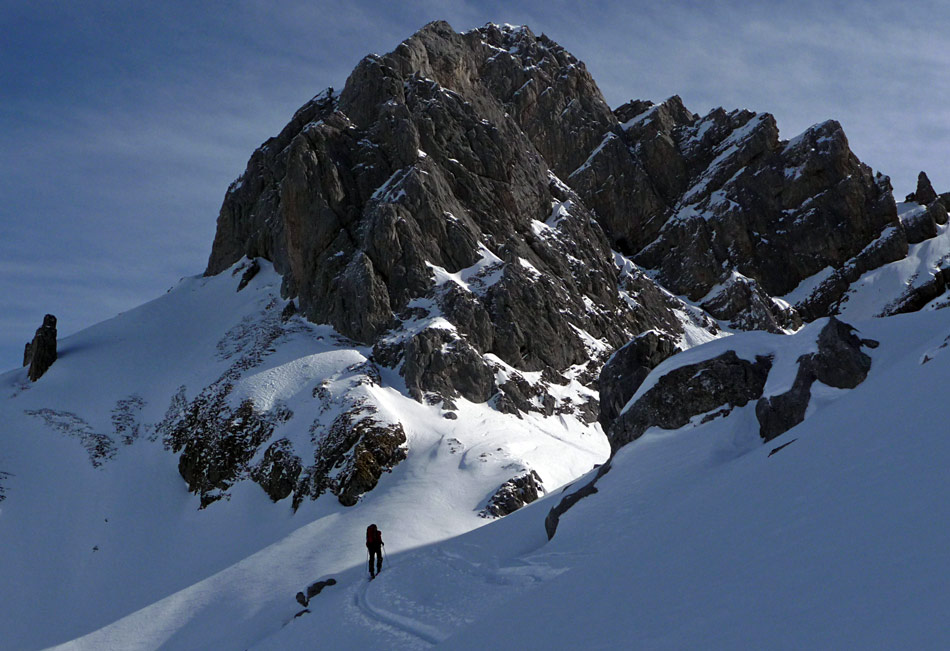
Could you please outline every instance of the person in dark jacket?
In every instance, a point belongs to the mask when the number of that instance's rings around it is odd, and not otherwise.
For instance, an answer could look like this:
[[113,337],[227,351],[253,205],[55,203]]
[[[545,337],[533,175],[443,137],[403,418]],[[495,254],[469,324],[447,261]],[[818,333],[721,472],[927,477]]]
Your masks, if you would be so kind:
[[[375,578],[376,574],[381,571],[383,562],[382,551],[384,544],[382,538],[381,533],[376,524],[371,524],[367,529],[366,545],[369,552],[369,557],[368,568],[371,578]],[[374,569],[374,557],[376,561],[375,572]]]

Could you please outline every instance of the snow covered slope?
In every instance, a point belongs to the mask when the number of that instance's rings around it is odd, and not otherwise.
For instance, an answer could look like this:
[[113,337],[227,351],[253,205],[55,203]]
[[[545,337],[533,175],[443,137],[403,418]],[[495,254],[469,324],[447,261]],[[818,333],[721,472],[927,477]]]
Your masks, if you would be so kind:
[[[273,302],[278,278],[266,269],[240,294],[233,276],[189,279],[161,299],[61,342],[62,357],[39,384],[26,384],[22,370],[2,375],[4,436],[0,461],[6,498],[0,505],[0,579],[5,587],[0,629],[9,648],[128,649],[353,648],[370,644],[378,648],[588,648],[885,647],[944,648],[950,639],[943,611],[950,593],[950,507],[946,501],[950,407],[939,391],[950,382],[950,310],[929,311],[857,323],[860,336],[879,341],[867,379],[853,390],[814,391],[805,421],[765,446],[760,443],[752,404],[704,424],[698,418],[678,431],[651,430],[618,452],[597,491],[562,516],[556,536],[548,542],[543,522],[559,491],[487,527],[477,513],[512,464],[534,468],[552,484],[581,474],[608,453],[603,436],[570,421],[529,415],[521,419],[460,400],[457,421],[402,394],[395,376],[367,388],[379,409],[397,411],[408,432],[410,455],[354,508],[345,508],[329,495],[303,503],[294,515],[286,501],[274,505],[256,483],[236,481],[227,497],[200,511],[151,425],[161,419],[183,376],[195,388],[213,380],[229,362],[215,358],[221,333],[260,317]],[[281,401],[296,414],[275,435],[291,435],[294,421],[310,422],[313,382],[348,369],[361,352],[338,341],[331,330],[301,323],[238,381],[234,400]],[[690,360],[715,355],[730,347],[747,358],[764,347],[796,354],[811,348],[816,326],[793,336],[742,333],[689,351]],[[368,522],[378,522],[387,543],[387,564],[378,580],[367,584],[362,534]],[[292,595],[313,581],[330,577],[338,582],[315,597],[303,615]]]
[[[543,516],[559,498],[552,495],[496,523],[450,541],[392,556],[389,568],[372,584],[361,583],[359,568],[342,576],[338,589],[317,595],[308,613],[253,648],[301,648],[315,640],[347,646],[370,643],[382,648],[425,648],[438,641],[445,648],[473,649],[558,648],[946,648],[950,638],[945,609],[950,592],[950,503],[947,499],[950,440],[946,435],[950,406],[938,390],[950,380],[950,311],[941,310],[860,323],[860,336],[880,340],[867,381],[850,391],[815,393],[806,421],[765,446],[759,442],[752,403],[724,418],[674,431],[653,430],[621,450],[597,485],[599,492],[584,499],[562,517],[556,536],[548,543],[543,532]],[[761,348],[763,334],[740,335],[693,350],[692,355],[729,344],[742,353]]]
[[[95,632],[83,648],[242,648],[278,623],[289,599],[312,578],[362,563],[362,532],[371,520],[379,524],[391,553],[462,533],[491,521],[479,515],[498,485],[530,468],[552,489],[578,476],[605,459],[610,449],[598,425],[586,425],[570,416],[509,415],[458,399],[455,420],[446,419],[441,408],[411,400],[395,370],[371,381],[361,368],[369,353],[329,329],[292,317],[280,323],[285,302],[278,298],[280,279],[266,264],[242,291],[234,274],[186,279],[163,297],[60,342],[60,358],[39,382],[29,383],[25,368],[0,375],[0,482],[4,498],[0,503],[0,579],[6,595],[0,613],[0,636],[11,649],[42,648]],[[295,514],[289,498],[274,504],[260,486],[241,474],[203,510],[179,474],[178,457],[167,449],[169,415],[224,377],[229,390],[221,394],[230,410],[250,399],[257,413],[281,413],[267,441],[287,438],[298,452],[319,447],[319,436],[344,410],[356,405],[382,421],[399,422],[406,431],[408,457],[353,509],[343,508],[333,494],[303,500]]]

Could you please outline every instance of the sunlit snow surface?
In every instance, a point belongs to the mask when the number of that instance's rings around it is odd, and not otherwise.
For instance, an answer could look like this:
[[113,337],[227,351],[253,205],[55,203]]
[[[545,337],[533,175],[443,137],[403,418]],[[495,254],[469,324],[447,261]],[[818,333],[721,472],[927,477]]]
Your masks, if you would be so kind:
[[[555,538],[547,543],[542,519],[558,498],[553,495],[493,525],[450,541],[392,557],[390,568],[373,584],[362,583],[359,569],[346,577],[340,590],[255,648],[296,648],[327,635],[344,621],[341,642],[424,649],[433,641],[457,649],[598,648],[946,648],[950,635],[945,609],[950,597],[950,508],[947,501],[950,405],[939,392],[950,380],[950,310],[862,322],[859,334],[879,341],[868,380],[853,391],[815,389],[806,422],[766,445],[760,444],[752,405],[734,411],[730,417],[672,432],[653,430],[620,452],[592,495],[563,516]],[[730,343],[745,357],[773,336],[755,333],[708,344],[711,350]],[[814,333],[810,327],[777,347],[810,349]],[[769,451],[792,442],[771,457]]]
[[[392,373],[375,392],[380,405],[398,413],[410,436],[410,456],[355,508],[341,508],[330,495],[304,504],[295,516],[248,482],[233,490],[232,498],[201,511],[178,476],[175,457],[145,439],[117,449],[116,457],[94,470],[82,445],[22,412],[51,404],[83,416],[93,430],[111,432],[110,411],[125,395],[160,396],[140,409],[143,424],[158,420],[179,383],[201,387],[221,373],[212,361],[219,336],[272,299],[278,279],[266,274],[238,295],[233,278],[191,279],[162,299],[62,342],[62,357],[42,381],[24,390],[23,370],[1,376],[3,429],[0,463],[7,499],[0,504],[1,647],[34,648],[71,640],[66,649],[174,649],[420,648],[501,649],[542,648],[946,648],[950,641],[946,605],[950,600],[949,404],[943,390],[950,382],[950,309],[856,322],[861,337],[879,340],[868,379],[854,390],[815,391],[804,422],[765,446],[759,442],[752,403],[722,418],[670,432],[652,430],[619,452],[597,490],[562,517],[555,538],[547,542],[543,522],[558,493],[484,528],[476,512],[506,465],[480,461],[490,452],[533,465],[550,487],[604,459],[603,438],[569,420],[506,417],[479,405],[460,403],[458,421],[445,421],[436,409],[404,398]],[[248,375],[242,388],[260,401],[284,400],[307,422],[305,399],[288,388],[324,372],[333,355],[365,355],[332,346],[333,332],[313,326]],[[771,346],[785,370],[770,391],[790,377],[789,360],[813,347],[817,323],[788,338],[749,332],[686,352],[696,359],[732,348],[745,358]],[[387,565],[375,581],[367,582],[363,533],[368,522],[378,522],[387,543]],[[304,615],[292,596],[310,582],[330,576],[339,581],[314,598]],[[321,335],[328,347],[312,349]],[[768,452],[795,439],[772,457]]]
[[[188,400],[221,376],[241,354],[260,344],[259,332],[274,325],[285,303],[277,297],[281,278],[265,266],[242,292],[235,291],[241,274],[187,279],[161,298],[59,342],[60,358],[40,381],[31,385],[23,368],[0,376],[0,473],[5,500],[0,502],[0,586],[0,648],[39,648],[71,640],[74,648],[242,648],[279,628],[295,593],[320,576],[339,573],[364,561],[363,531],[371,521],[380,525],[390,553],[448,538],[490,522],[478,514],[492,493],[506,480],[531,468],[552,490],[605,460],[610,449],[600,427],[585,425],[571,416],[510,415],[457,399],[457,420],[444,419],[442,409],[411,400],[398,373],[384,369],[381,385],[354,382],[352,369],[371,354],[324,326],[315,326],[295,317],[263,351],[260,363],[243,371],[228,399],[235,405],[249,397],[260,411],[280,405],[295,414],[274,432],[273,439],[287,437],[308,464],[312,422],[331,421],[337,414],[316,398],[316,387],[359,394],[376,408],[379,419],[401,422],[407,434],[409,456],[354,508],[343,508],[330,493],[292,513],[289,498],[276,505],[250,480],[236,483],[229,498],[202,509],[177,472],[177,456],[165,450],[155,426],[165,414],[173,395],[184,384]],[[106,441],[105,459],[86,451]],[[120,438],[134,429],[136,435],[129,445]]]

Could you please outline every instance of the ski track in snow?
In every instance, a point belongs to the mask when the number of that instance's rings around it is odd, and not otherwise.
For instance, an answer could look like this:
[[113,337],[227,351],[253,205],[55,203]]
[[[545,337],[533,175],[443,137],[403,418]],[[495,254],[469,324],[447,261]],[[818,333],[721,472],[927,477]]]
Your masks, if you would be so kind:
[[369,620],[377,629],[381,629],[405,641],[412,643],[414,648],[429,648],[433,645],[437,644],[447,637],[444,633],[435,628],[406,616],[393,613],[373,603],[370,597],[371,589],[386,573],[391,572],[393,568],[385,568],[374,581],[364,581],[353,590],[352,602],[364,620]]

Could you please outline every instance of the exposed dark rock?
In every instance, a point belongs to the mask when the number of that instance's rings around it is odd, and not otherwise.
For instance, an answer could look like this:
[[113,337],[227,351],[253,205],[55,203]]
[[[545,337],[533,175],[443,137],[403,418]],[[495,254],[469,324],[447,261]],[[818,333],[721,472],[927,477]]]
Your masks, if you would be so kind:
[[115,456],[117,448],[114,440],[106,434],[95,431],[91,425],[82,418],[74,413],[44,408],[36,410],[24,410],[27,415],[42,419],[48,427],[64,435],[78,439],[80,443],[86,451],[93,467],[97,468]]
[[779,303],[763,291],[755,281],[735,273],[705,299],[701,305],[705,310],[718,319],[729,321],[731,327],[744,330],[763,330],[774,333],[780,333],[798,329],[802,324],[802,320],[795,309],[786,304]]
[[782,394],[760,398],[756,405],[756,414],[760,427],[760,435],[765,442],[769,441],[802,422],[811,397],[811,386],[815,379],[807,365],[801,363],[792,386],[789,390]]
[[850,325],[832,317],[820,333],[818,339],[818,353],[810,357],[808,363],[817,380],[829,386],[844,389],[852,389],[864,381],[871,366],[871,358],[861,350],[862,340],[854,334],[854,328]]
[[541,479],[536,471],[533,470],[512,478],[500,486],[498,490],[491,497],[482,513],[483,517],[502,517],[511,513],[536,500],[545,493]]
[[[717,109],[700,118],[674,96],[661,104],[632,101],[611,112],[583,64],[554,42],[525,28],[489,26],[459,35],[441,20],[427,25],[387,55],[363,58],[338,94],[329,89],[306,103],[279,134],[262,145],[225,196],[206,274],[220,273],[243,258],[270,260],[282,278],[282,293],[305,319],[332,325],[344,338],[373,347],[372,364],[398,369],[413,397],[453,414],[457,398],[489,403],[504,413],[573,414],[590,422],[598,416],[597,400],[564,400],[552,387],[571,378],[597,390],[602,366],[612,352],[644,332],[659,332],[655,348],[620,354],[600,389],[614,450],[652,425],[676,427],[699,415],[711,419],[760,395],[770,360],[707,359],[691,376],[670,374],[610,426],[649,370],[668,356],[670,341],[690,341],[690,327],[719,332],[710,315],[675,298],[683,294],[732,327],[784,332],[836,311],[851,284],[865,272],[906,256],[909,240],[928,236],[944,216],[936,210],[922,222],[901,226],[888,180],[856,159],[838,122],[827,121],[783,142],[771,114]],[[294,503],[329,490],[351,505],[405,454],[405,434],[397,423],[385,422],[359,404],[346,403],[339,423],[312,433],[317,450],[313,465],[302,464],[293,489]],[[829,267],[825,281],[793,307],[777,299]],[[286,494],[286,475],[277,473],[275,494]],[[334,400],[324,386],[315,398]]]
[[425,390],[436,392],[442,397],[452,398],[460,396],[474,402],[484,402],[495,392],[493,371],[479,354],[464,340],[442,328],[429,328],[411,338],[405,349],[405,359],[402,372],[411,395],[419,400]]
[[[675,292],[699,300],[732,269],[756,281],[768,295],[782,295],[794,289],[801,281],[828,266],[839,267],[858,254],[888,226],[899,223],[888,179],[875,175],[852,154],[843,132],[835,121],[815,126],[790,143],[780,142],[773,118],[766,114],[748,117],[733,115],[727,136],[711,150],[718,157],[699,172],[677,207],[665,220],[661,234],[634,257],[642,265],[660,270],[660,280]],[[706,119],[681,133],[682,148],[691,147]],[[723,121],[710,117],[712,126]],[[711,151],[700,145],[697,152]]]
[[[262,314],[246,317],[222,337],[217,346],[217,359],[231,362],[218,379],[202,389],[189,401],[185,385],[172,397],[164,418],[155,426],[154,437],[161,439],[166,448],[179,455],[179,472],[191,491],[199,495],[201,508],[228,496],[233,483],[247,479],[256,480],[274,500],[285,498],[288,478],[303,473],[295,467],[300,461],[286,440],[271,441],[275,430],[293,417],[292,411],[279,402],[266,411],[259,410],[252,401],[244,399],[237,408],[232,407],[232,388],[245,372],[258,366],[275,350],[275,345],[284,335],[304,332],[305,325],[282,321],[278,301],[274,300],[267,304]],[[251,462],[263,445],[269,444],[260,461],[252,466]]]
[[903,218],[901,222],[907,238],[908,244],[915,244],[931,238],[937,236],[937,217],[942,218],[946,223],[946,211],[938,201],[934,201],[928,209],[913,213],[910,217]]
[[35,382],[50,368],[57,358],[57,332],[56,328],[57,320],[54,315],[46,314],[42,326],[38,328],[31,343],[27,344],[24,354],[24,365],[29,364],[28,375],[31,381]]
[[798,361],[798,370],[792,387],[785,393],[760,399],[756,405],[756,415],[760,425],[760,436],[766,441],[771,440],[803,421],[811,396],[811,387],[815,380],[836,388],[853,388],[865,380],[871,365],[871,358],[861,350],[863,343],[854,333],[851,326],[832,317],[818,335],[818,352],[800,357]]
[[772,362],[771,357],[757,356],[755,363],[742,359],[733,351],[728,351],[717,357],[677,368],[665,374],[615,421],[607,433],[613,451],[638,438],[649,428],[655,426],[665,429],[674,429],[684,426],[695,416],[703,414],[723,405],[742,406],[761,396]]
[[257,258],[254,258],[250,263],[245,270],[239,283],[237,290],[239,292],[246,287],[251,280],[255,277],[260,270],[260,264]]
[[358,402],[337,418],[325,433],[315,425],[311,430],[311,437],[315,444],[314,465],[306,469],[295,487],[294,503],[295,509],[306,495],[314,499],[327,489],[337,496],[342,505],[351,506],[357,503],[359,497],[375,487],[384,472],[388,472],[406,457],[406,436],[401,424],[385,422],[377,417],[375,408],[371,404]]
[[914,193],[908,194],[905,200],[908,202],[915,202],[922,205],[928,205],[939,198],[925,172],[921,171],[918,176],[917,187]]
[[887,316],[918,311],[936,298],[945,294],[950,287],[950,253],[938,261],[938,266],[936,270],[930,273],[930,277],[925,282],[916,282],[910,286],[898,297],[885,308],[880,316]]
[[281,320],[284,324],[292,317],[298,313],[297,308],[295,302],[291,300],[285,306],[281,313]]
[[292,444],[285,437],[274,442],[267,448],[261,461],[250,472],[250,478],[260,485],[272,500],[276,502],[291,495],[302,470],[302,461],[294,452]]
[[789,441],[772,449],[768,455],[770,457],[795,442],[798,439],[793,439]]
[[599,382],[600,400],[600,409],[599,422],[606,431],[642,383],[650,371],[666,359],[680,351],[673,337],[661,332],[650,330],[638,336],[614,353],[602,369]]
[[865,272],[906,257],[908,250],[907,239],[903,228],[889,227],[882,232],[881,236],[866,247],[856,256],[840,267],[836,269],[808,296],[794,306],[805,321],[812,321],[823,316],[837,313],[837,307],[852,283],[857,281]]
[[292,414],[284,409],[266,413],[258,412],[251,401],[245,400],[233,411],[227,404],[227,393],[207,391],[199,395],[187,408],[184,417],[168,428],[164,442],[173,452],[180,453],[178,468],[190,491],[200,495],[202,508],[227,495],[227,489],[236,481],[249,472],[248,464],[260,445],[269,439],[277,425],[288,420]]
[[[328,323],[355,341],[375,344],[374,357],[381,365],[398,366],[418,400],[428,393],[484,402],[501,391],[483,357],[490,352],[518,370],[560,373],[592,359],[584,335],[615,348],[649,326],[682,331],[667,298],[640,301],[636,308],[621,299],[618,271],[609,242],[591,210],[559,178],[579,167],[617,121],[582,64],[546,36],[536,36],[527,29],[492,26],[458,35],[443,21],[426,26],[388,55],[367,57],[356,67],[339,96],[327,91],[306,104],[281,133],[254,153],[244,174],[226,194],[207,273],[219,273],[244,256],[270,259],[283,277],[283,294],[295,298],[307,319]],[[438,314],[427,302],[432,300],[457,333],[407,326]],[[436,278],[442,273],[466,273],[468,289]],[[499,401],[524,410],[515,395]],[[592,382],[605,354],[593,361]]]
[[943,225],[948,222],[948,209],[946,204],[942,199],[938,199],[930,204],[927,209],[927,213],[932,217],[936,224]]
[[326,587],[336,585],[336,580],[332,577],[325,580],[317,581],[308,586],[305,592],[297,592],[296,599],[302,606],[307,607],[309,603],[309,600],[318,595]]
[[547,536],[549,540],[553,538],[556,532],[561,516],[582,499],[598,492],[596,485],[597,481],[610,470],[610,459],[600,467],[595,475],[590,481],[575,489],[573,485],[564,489],[565,492],[570,491],[557,505],[550,510],[545,519],[545,528]]
[[115,439],[126,445],[130,445],[138,439],[143,429],[139,419],[139,413],[145,405],[145,401],[138,395],[132,394],[126,398],[118,400],[116,405],[112,412],[112,420]]

